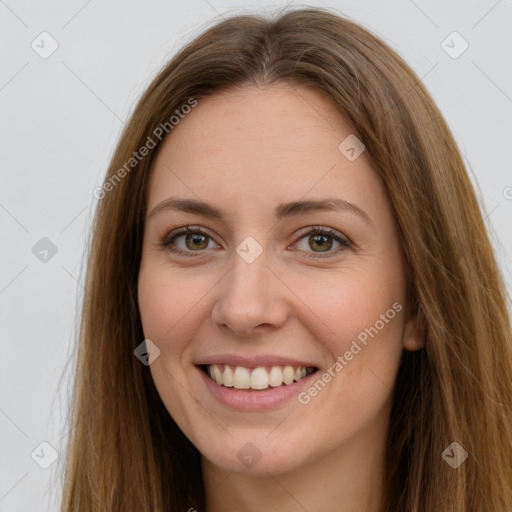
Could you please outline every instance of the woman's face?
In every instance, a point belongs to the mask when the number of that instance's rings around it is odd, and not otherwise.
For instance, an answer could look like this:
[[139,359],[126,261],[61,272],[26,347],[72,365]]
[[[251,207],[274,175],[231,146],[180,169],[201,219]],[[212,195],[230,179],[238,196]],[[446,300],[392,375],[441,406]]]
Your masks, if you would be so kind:
[[[152,168],[138,294],[144,334],[161,352],[149,366],[155,385],[169,413],[211,466],[255,474],[286,472],[336,455],[383,445],[389,416],[391,395],[403,348],[415,350],[412,322],[405,322],[405,280],[398,234],[383,185],[371,166],[354,133],[330,100],[314,89],[282,85],[259,88],[249,86],[202,99],[164,141]],[[192,235],[176,231],[190,225]],[[317,225],[319,233],[308,232]]]

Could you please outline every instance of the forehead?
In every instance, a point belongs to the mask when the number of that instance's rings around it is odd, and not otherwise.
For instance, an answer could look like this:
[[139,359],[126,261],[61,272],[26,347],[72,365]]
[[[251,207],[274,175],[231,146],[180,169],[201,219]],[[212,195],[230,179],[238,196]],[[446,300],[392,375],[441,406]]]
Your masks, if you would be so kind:
[[222,92],[199,100],[197,105],[173,130],[166,138],[153,164],[150,186],[149,207],[171,195],[195,196],[223,204],[249,203],[256,207],[263,204],[296,200],[302,197],[321,197],[337,195],[350,201],[364,201],[364,196],[372,195],[375,202],[382,193],[382,186],[364,154],[351,162],[339,149],[339,145],[349,136],[354,136],[354,130],[338,110],[332,99],[315,89],[285,84],[263,87],[249,86]]

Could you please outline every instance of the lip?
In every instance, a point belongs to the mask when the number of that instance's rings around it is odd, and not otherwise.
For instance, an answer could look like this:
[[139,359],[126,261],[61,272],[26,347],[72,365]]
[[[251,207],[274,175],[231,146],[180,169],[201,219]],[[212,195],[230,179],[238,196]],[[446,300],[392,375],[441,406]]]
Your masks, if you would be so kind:
[[283,385],[265,390],[257,391],[251,391],[237,390],[219,385],[214,381],[202,370],[200,366],[196,366],[199,375],[211,395],[221,404],[236,410],[243,411],[258,411],[272,409],[277,407],[297,396],[301,391],[305,387],[309,384],[312,378],[316,378],[317,371],[290,385]]
[[194,362],[195,366],[218,364],[226,364],[232,366],[240,366],[252,369],[264,366],[288,366],[298,367],[298,366],[319,368],[318,364],[276,355],[264,354],[245,357],[232,354],[219,354],[215,355],[209,356],[200,359]]

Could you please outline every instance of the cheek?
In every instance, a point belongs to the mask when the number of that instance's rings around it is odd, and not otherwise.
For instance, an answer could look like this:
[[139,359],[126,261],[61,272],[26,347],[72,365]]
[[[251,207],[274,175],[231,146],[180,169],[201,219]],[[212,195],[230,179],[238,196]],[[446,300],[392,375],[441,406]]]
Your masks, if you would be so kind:
[[180,273],[167,271],[156,267],[146,269],[141,267],[138,286],[138,298],[142,324],[145,337],[151,339],[159,348],[162,352],[169,356],[178,356],[183,349],[185,343],[193,334],[192,326],[201,308],[201,296],[205,294],[208,288],[205,284],[204,292],[196,286],[197,282],[191,283],[190,278],[184,275],[180,279]]
[[192,395],[182,390],[189,389],[188,376],[184,370],[188,363],[187,352],[190,342],[196,335],[197,327],[201,313],[201,299],[211,287],[206,284],[204,289],[194,285],[200,284],[191,281],[190,277],[175,270],[156,265],[148,266],[141,265],[138,284],[138,300],[144,336],[156,344],[160,351],[159,357],[150,365],[151,376],[158,392],[169,413],[178,423],[184,432],[190,433],[194,431],[194,404],[190,402]]
[[[311,389],[311,395],[304,397],[304,403],[310,398],[324,405],[318,409],[338,419],[341,425],[370,421],[380,408],[387,404],[397,373],[402,352],[403,308],[403,291],[399,282],[392,283],[390,276],[376,269],[365,273],[347,270],[316,282],[313,287],[304,280],[301,288],[296,289],[297,294],[307,298],[307,304],[320,320],[321,329],[315,332],[316,338],[329,353],[332,360],[329,376],[326,371],[318,377],[325,377],[327,392]],[[317,389],[324,389],[323,384],[317,383]]]
[[400,279],[394,281],[390,275],[381,273],[377,267],[365,271],[350,269],[328,273],[313,280],[303,276],[294,280],[294,292],[304,303],[304,319],[310,317],[309,326],[314,323],[319,327],[313,334],[335,356],[344,354],[351,347],[352,341],[359,337],[362,346],[370,347],[370,340],[379,338],[379,344],[373,349],[379,353],[385,345],[401,343],[402,315],[404,296]]

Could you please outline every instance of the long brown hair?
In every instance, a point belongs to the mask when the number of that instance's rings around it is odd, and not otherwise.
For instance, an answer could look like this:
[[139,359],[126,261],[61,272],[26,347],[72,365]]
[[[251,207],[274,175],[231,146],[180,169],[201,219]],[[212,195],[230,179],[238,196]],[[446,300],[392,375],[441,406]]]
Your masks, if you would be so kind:
[[[258,15],[240,15],[220,21],[189,43],[168,63],[147,88],[125,128],[111,162],[96,213],[88,263],[65,472],[62,511],[147,511],[204,510],[206,504],[199,453],[175,424],[157,394],[148,369],[134,355],[134,349],[144,340],[137,301],[137,282],[150,166],[160,145],[159,140],[140,161],[127,163],[164,122],[172,138],[171,116],[185,104],[236,86],[282,83],[313,86],[330,96],[356,129],[374,169],[383,180],[399,227],[408,283],[408,312],[418,316],[424,348],[418,352],[404,353],[395,386],[388,443],[383,512],[481,511],[508,512],[512,511],[512,340],[504,284],[497,265],[481,212],[456,143],[436,105],[414,72],[386,43],[357,24],[327,9],[309,8],[281,12],[274,19]],[[469,454],[467,460],[455,469],[443,460],[442,452],[455,441]]]

